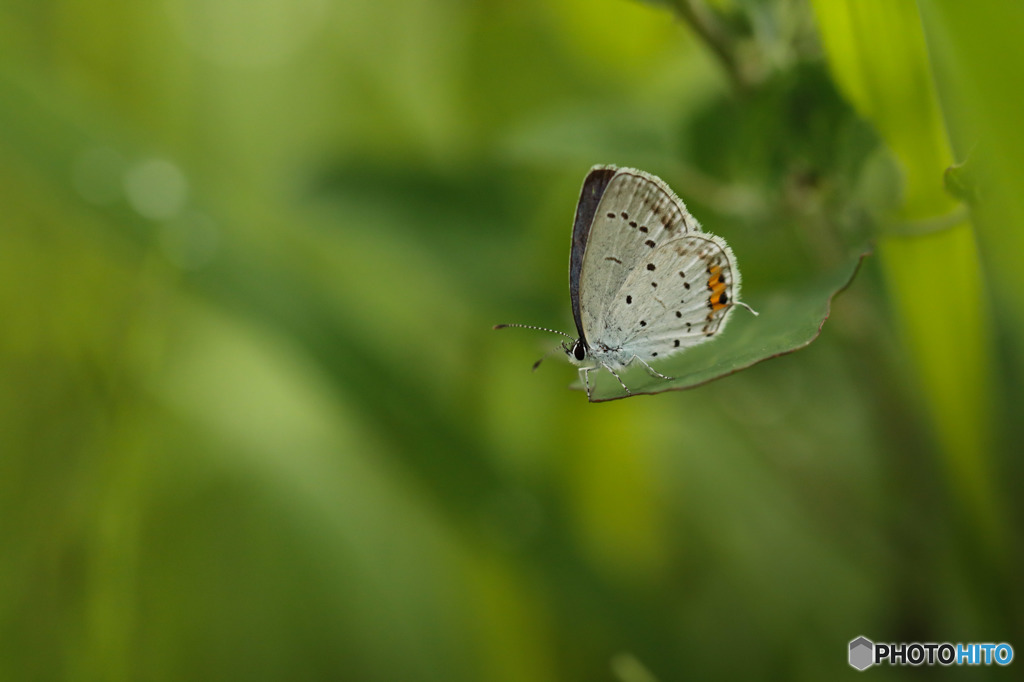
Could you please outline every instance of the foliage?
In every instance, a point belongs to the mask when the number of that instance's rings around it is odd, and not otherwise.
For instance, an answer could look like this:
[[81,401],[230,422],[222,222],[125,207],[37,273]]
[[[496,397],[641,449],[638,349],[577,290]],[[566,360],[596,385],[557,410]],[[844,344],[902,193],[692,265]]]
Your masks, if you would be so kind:
[[[1019,460],[1024,336],[1022,138],[1018,133],[1023,12],[1009,4],[921,0],[732,0],[335,3],[318,0],[145,4],[8,1],[0,6],[0,506],[5,542],[0,558],[0,677],[7,679],[180,679],[527,680],[820,679],[846,669],[846,642],[861,634],[878,641],[1021,641]],[[672,388],[701,387],[594,406],[565,386],[576,372],[553,361],[530,373],[538,349],[529,335],[491,332],[493,322],[522,321],[566,328],[568,237],[579,180],[595,162],[640,167],[666,179],[706,227],[734,245],[755,319],[738,310],[722,339],[679,356]]]

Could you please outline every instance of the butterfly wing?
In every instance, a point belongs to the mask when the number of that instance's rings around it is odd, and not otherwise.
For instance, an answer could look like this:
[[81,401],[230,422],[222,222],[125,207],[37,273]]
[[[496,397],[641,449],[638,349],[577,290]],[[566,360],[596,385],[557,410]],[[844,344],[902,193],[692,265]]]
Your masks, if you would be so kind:
[[604,341],[610,307],[632,271],[651,257],[664,244],[688,234],[701,232],[699,224],[687,211],[684,204],[662,180],[638,169],[617,169],[606,185],[594,212],[589,231],[578,248],[575,231],[571,265],[571,291],[574,282],[572,273],[578,268],[574,299],[574,314],[578,306],[577,327],[590,346],[596,341]]
[[724,328],[728,315],[739,295],[740,277],[732,251],[721,237],[704,233],[695,233],[668,240],[652,250],[628,275],[609,303],[604,315],[605,326],[600,336],[603,343],[614,349],[621,349],[619,354],[624,364],[635,355],[646,361],[667,356],[711,339]]

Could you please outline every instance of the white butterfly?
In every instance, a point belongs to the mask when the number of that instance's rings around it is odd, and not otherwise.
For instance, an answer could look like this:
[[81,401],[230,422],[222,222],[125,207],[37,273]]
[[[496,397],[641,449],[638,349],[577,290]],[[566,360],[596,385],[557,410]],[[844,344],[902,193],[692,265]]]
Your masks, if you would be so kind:
[[[577,365],[590,398],[589,372],[604,367],[619,381],[628,396],[632,394],[617,372],[637,360],[655,377],[670,379],[647,364],[714,338],[723,329],[733,306],[740,305],[757,315],[748,305],[739,301],[740,274],[732,251],[722,238],[702,232],[698,221],[687,212],[685,205],[661,179],[640,170],[605,165],[593,167],[585,179],[576,211],[570,257],[570,295],[578,336],[571,345],[562,345],[570,360]],[[494,327],[524,327],[564,333],[528,325],[509,324]]]

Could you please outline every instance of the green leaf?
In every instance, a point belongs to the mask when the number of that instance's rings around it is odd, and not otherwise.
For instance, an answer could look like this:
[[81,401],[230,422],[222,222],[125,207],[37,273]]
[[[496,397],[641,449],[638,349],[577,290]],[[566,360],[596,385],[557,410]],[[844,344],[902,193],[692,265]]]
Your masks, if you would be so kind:
[[[672,390],[683,390],[696,387],[745,369],[763,361],[804,348],[817,338],[829,317],[832,299],[849,285],[869,251],[866,245],[830,270],[801,282],[791,282],[784,288],[743,299],[760,313],[757,317],[742,309],[732,311],[726,328],[720,337],[659,363],[655,369],[674,378],[667,380],[652,376],[641,366],[631,367],[619,374],[633,395],[654,394]],[[601,402],[628,397],[612,375],[604,370],[590,373],[592,402]],[[583,384],[577,383],[574,387],[583,390]]]

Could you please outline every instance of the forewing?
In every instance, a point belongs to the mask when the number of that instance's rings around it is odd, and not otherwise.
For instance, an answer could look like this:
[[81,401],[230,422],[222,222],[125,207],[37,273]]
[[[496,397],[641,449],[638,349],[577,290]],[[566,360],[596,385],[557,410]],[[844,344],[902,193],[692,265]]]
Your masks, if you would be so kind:
[[728,315],[739,295],[740,277],[733,254],[723,239],[700,232],[664,242],[644,258],[625,279],[609,305],[604,327],[600,335],[608,347],[620,349],[625,362],[635,355],[646,361],[664,357],[711,339],[723,329]]
[[663,181],[645,172],[633,169],[619,169],[608,184],[596,209],[583,255],[578,288],[581,330],[591,345],[600,340],[605,326],[609,305],[635,267],[646,262],[661,245],[685,235],[700,232],[700,225],[687,211],[684,204]]
[[607,187],[617,170],[614,166],[594,166],[587,175],[582,186],[574,221],[570,254],[570,294],[573,315],[579,337],[587,344],[581,318],[579,294],[581,269],[583,258],[598,205]]

